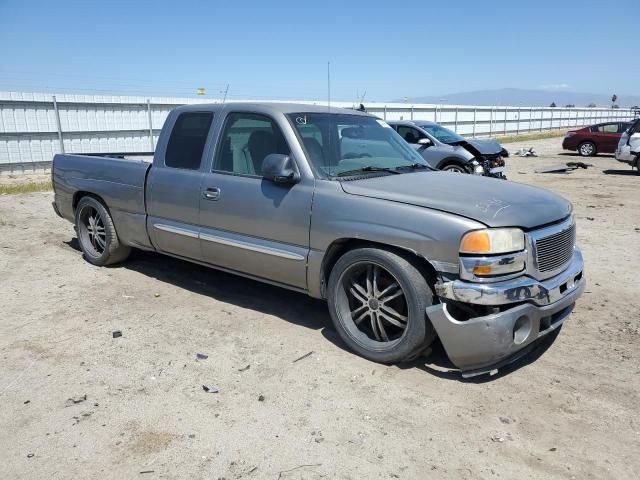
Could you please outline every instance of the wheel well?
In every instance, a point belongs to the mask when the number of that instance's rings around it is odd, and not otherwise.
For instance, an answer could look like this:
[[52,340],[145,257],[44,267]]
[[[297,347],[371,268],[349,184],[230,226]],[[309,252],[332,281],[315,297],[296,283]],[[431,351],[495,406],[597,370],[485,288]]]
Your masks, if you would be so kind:
[[98,201],[104,205],[104,207],[108,209],[107,205],[101,197],[91,192],[85,191],[79,191],[74,193],[72,204],[73,209],[74,213],[78,204],[83,197],[89,196],[94,198]]
[[425,278],[430,286],[434,285],[437,275],[436,270],[426,258],[420,256],[409,250],[377,242],[360,239],[350,238],[345,238],[334,241],[326,251],[322,262],[321,273],[321,292],[323,297],[326,297],[326,289],[331,272],[339,258],[347,252],[359,248],[376,248],[388,251],[393,252],[403,257],[417,268]]

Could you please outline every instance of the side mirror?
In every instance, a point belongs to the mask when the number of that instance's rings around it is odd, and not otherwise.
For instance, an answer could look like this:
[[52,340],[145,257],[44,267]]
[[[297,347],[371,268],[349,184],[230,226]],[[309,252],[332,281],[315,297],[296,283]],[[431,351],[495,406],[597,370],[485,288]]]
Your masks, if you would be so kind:
[[263,177],[276,183],[289,184],[295,184],[300,180],[300,176],[298,172],[297,167],[294,161],[290,156],[282,154],[269,154],[264,159],[262,163],[262,173]]
[[424,138],[419,139],[417,143],[419,145],[426,147],[433,145],[433,142],[428,138],[424,137]]

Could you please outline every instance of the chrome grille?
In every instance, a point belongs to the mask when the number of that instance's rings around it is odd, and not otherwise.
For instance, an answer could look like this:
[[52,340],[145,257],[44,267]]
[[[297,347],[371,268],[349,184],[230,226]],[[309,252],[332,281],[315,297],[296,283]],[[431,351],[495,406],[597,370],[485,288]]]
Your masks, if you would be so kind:
[[554,271],[566,265],[572,259],[576,235],[575,228],[575,224],[571,224],[568,228],[535,240],[536,261],[538,269],[541,273]]

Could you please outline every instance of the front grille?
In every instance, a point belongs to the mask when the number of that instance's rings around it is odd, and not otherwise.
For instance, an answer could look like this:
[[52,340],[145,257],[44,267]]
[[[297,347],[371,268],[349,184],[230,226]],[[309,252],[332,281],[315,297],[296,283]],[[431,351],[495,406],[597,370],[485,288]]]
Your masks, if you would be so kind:
[[535,249],[537,257],[538,272],[548,272],[556,270],[564,266],[572,259],[575,242],[575,224],[573,224],[564,230],[552,234],[535,240]]

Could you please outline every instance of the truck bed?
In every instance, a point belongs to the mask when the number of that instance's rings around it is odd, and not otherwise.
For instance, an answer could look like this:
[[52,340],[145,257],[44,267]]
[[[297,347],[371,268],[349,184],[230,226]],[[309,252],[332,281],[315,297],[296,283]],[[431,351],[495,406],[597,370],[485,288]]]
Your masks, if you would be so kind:
[[[122,232],[123,238],[119,238],[123,243],[141,248],[152,248],[146,230],[145,185],[147,173],[151,165],[150,161],[127,158],[130,154],[123,153],[117,154],[82,155],[66,154],[58,154],[54,156],[52,168],[52,179],[55,195],[54,206],[59,215],[70,221],[74,222],[74,212],[77,202],[86,191],[102,199],[109,209],[118,232]],[[141,152],[145,155],[151,155],[146,152]],[[114,158],[120,154],[121,158]]]

